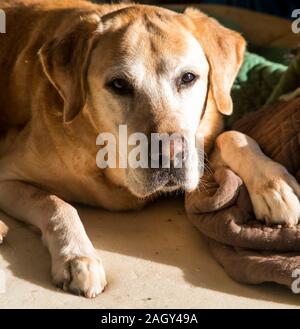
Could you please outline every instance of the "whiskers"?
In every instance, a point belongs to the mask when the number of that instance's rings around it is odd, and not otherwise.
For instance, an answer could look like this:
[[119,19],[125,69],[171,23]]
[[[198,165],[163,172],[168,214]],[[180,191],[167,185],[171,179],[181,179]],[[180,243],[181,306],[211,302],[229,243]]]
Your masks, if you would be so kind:
[[212,164],[210,162],[206,153],[207,152],[203,152],[202,154],[202,158],[199,159],[203,167],[203,174],[200,180],[200,184],[198,184],[196,191],[200,192],[203,191],[207,194],[208,194],[210,189],[214,187],[215,187],[215,183],[212,179],[214,172],[212,168]]

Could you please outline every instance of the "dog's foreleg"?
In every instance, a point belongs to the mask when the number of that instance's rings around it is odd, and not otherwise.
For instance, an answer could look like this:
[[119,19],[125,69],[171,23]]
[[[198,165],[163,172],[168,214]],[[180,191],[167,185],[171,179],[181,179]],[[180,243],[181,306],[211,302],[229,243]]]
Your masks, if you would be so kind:
[[74,207],[55,196],[47,193],[35,187],[25,183],[17,181],[2,181],[0,184],[0,208],[8,214],[16,218],[40,228],[43,240],[50,252],[52,261],[52,275],[55,284],[73,292],[79,294],[83,294],[88,298],[94,297],[103,291],[106,284],[105,274],[101,261],[87,235],[77,212]]
[[293,225],[297,224],[300,219],[300,186],[296,180],[283,166],[264,155],[257,143],[251,138],[242,133],[235,131],[227,131],[218,136],[213,157],[216,163],[218,158],[241,177],[247,187],[257,219],[264,220],[269,224],[282,224]]

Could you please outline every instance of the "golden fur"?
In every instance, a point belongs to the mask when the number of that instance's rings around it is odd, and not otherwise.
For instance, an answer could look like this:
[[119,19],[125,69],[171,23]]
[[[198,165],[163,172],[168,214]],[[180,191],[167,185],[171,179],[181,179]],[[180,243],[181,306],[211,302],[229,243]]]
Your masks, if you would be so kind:
[[[167,190],[157,180],[154,185],[151,175],[118,168],[100,170],[95,162],[97,152],[96,139],[99,132],[115,132],[118,124],[126,122],[132,132],[178,132],[193,138],[204,138],[207,154],[223,128],[222,115],[229,115],[232,111],[230,89],[241,64],[246,43],[239,34],[226,28],[197,10],[189,9],[183,14],[156,7],[130,4],[112,5],[99,5],[77,0],[40,1],[36,0],[9,0],[0,3],[7,16],[7,33],[0,36],[0,206],[2,210],[15,217],[38,227],[51,254],[53,279],[56,284],[73,292],[82,293],[87,297],[94,297],[104,290],[106,279],[101,261],[86,234],[76,210],[67,202],[77,202],[104,207],[111,210],[139,208],[158,193]],[[224,151],[219,154],[224,162],[234,168],[248,184],[249,190],[258,184],[249,178],[257,160],[264,157],[257,150],[254,142],[231,133],[224,133],[218,139],[218,145],[223,145]],[[138,97],[120,99],[107,88],[107,78],[113,76],[111,70],[122,71],[133,79],[136,86]],[[193,66],[199,77],[193,88],[180,92],[171,87],[174,72],[183,64]],[[246,172],[241,169],[243,161],[238,155],[241,147],[248,162]],[[199,182],[199,173],[187,174],[191,176],[192,187],[196,188]],[[280,176],[283,170],[267,161],[267,166]],[[0,238],[6,234],[7,228],[0,222]],[[268,178],[264,171],[260,176],[263,182]]]

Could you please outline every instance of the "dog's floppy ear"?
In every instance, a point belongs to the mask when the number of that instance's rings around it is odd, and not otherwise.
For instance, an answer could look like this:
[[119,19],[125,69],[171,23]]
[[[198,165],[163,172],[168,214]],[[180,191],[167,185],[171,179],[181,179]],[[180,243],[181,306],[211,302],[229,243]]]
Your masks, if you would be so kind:
[[89,56],[92,46],[93,34],[100,20],[99,15],[93,14],[85,19],[81,19],[76,23],[63,34],[44,44],[39,51],[39,55],[44,72],[51,83],[55,88],[63,100],[64,106],[64,123],[70,123],[83,108],[86,100],[86,74],[89,60]]
[[216,107],[222,114],[229,115],[232,113],[233,106],[230,94],[231,88],[242,63],[245,50],[246,43],[243,37],[238,33],[224,27],[215,20],[202,13],[196,9],[192,8],[187,8],[184,13],[186,15],[193,21],[193,26],[192,28],[195,36],[198,40],[204,51],[210,66],[209,78],[211,91]]

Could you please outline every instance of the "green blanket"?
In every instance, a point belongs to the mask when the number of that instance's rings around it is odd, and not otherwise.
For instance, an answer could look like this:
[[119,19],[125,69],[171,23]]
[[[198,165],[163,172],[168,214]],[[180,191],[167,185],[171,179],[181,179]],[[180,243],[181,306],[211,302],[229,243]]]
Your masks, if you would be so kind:
[[271,95],[267,101],[267,105],[272,103],[278,99],[281,95],[291,92],[296,89],[300,87],[300,53],[299,53],[296,58],[292,61],[285,72],[282,76],[279,82],[275,87]]
[[233,99],[234,109],[233,113],[230,117],[226,117],[226,127],[230,128],[235,121],[246,114],[252,111],[255,111],[262,107],[273,103],[283,94],[293,91],[300,86],[300,54],[289,64],[289,66],[269,61],[263,57],[253,53],[246,52],[244,61],[237,78],[233,86],[231,94]]
[[[241,118],[245,114],[259,109],[266,105],[269,105],[276,101],[281,95],[292,91],[296,89],[300,86],[300,53],[294,60],[290,61],[286,56],[290,51],[290,49],[273,47],[262,47],[248,42],[248,51],[245,55],[244,62],[233,86],[231,95],[233,100],[234,107],[234,111],[232,115],[225,118],[226,127],[230,128],[237,119]],[[235,30],[240,33],[248,40],[247,35],[240,26],[230,21],[223,17],[217,16],[213,16],[228,28]]]

